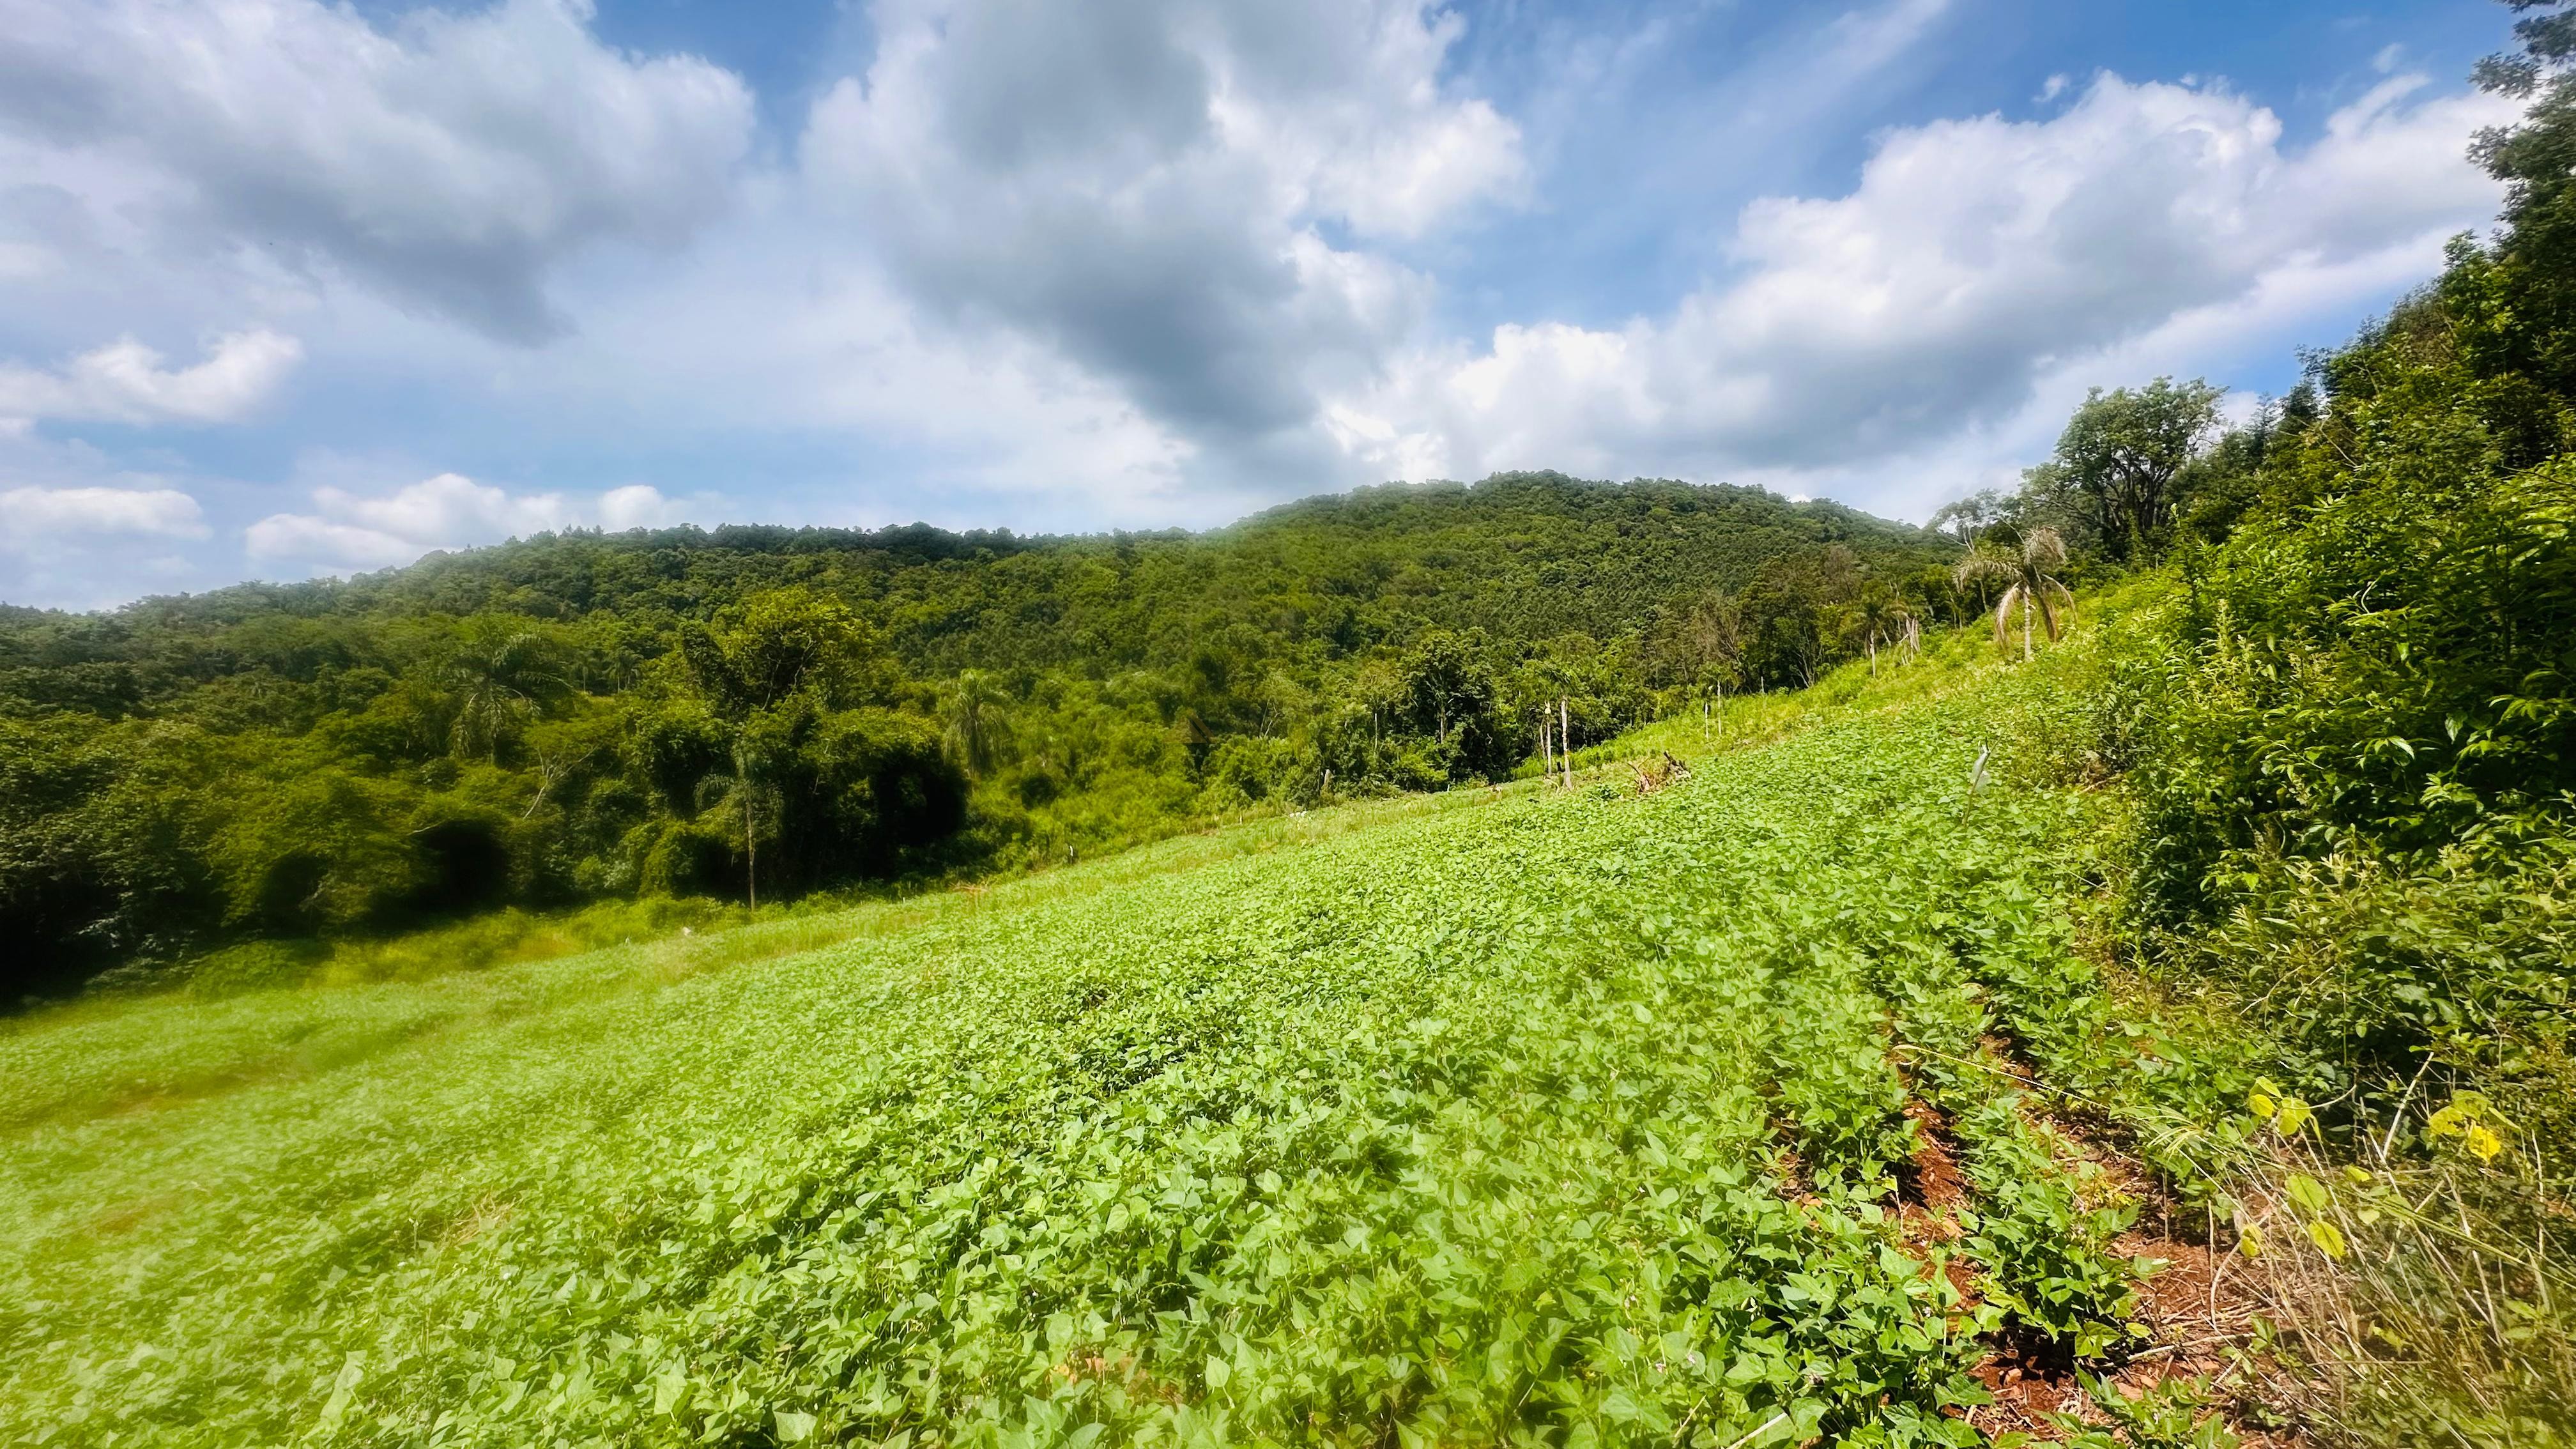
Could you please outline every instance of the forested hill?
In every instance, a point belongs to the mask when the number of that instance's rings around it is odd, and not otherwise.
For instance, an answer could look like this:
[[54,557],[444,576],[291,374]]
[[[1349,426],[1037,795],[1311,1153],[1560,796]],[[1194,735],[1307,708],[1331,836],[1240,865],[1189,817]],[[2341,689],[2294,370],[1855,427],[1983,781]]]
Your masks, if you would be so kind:
[[753,527],[542,536],[346,581],[244,586],[84,616],[12,608],[0,619],[0,928],[37,947],[5,997],[121,961],[174,958],[230,939],[382,930],[496,906],[703,893],[748,900],[909,873],[1000,867],[1131,842],[1269,801],[1297,803],[1504,774],[1540,750],[1540,701],[1580,746],[1706,690],[1805,682],[1834,660],[1893,639],[1905,620],[1958,614],[1936,536],[1827,503],[1793,503],[1759,490],[1532,474],[1308,499],[1216,531],[1045,538],[905,527],[871,532]]
[[1258,656],[1279,648],[1351,654],[1434,625],[1518,641],[1641,626],[1702,590],[1741,591],[1764,562],[1840,544],[1920,591],[1935,591],[1955,544],[1830,502],[1793,503],[1759,489],[1654,481],[1606,484],[1541,473],[1498,475],[1478,484],[1391,485],[1301,500],[1216,531],[1023,537],[1004,530],[955,533],[918,524],[871,531],[750,525],[545,535],[342,581],[245,585],[200,595],[151,599],[112,613],[79,616],[15,609],[0,612],[0,686],[11,699],[117,714],[154,706],[209,680],[252,668],[294,673],[265,640],[320,638],[276,619],[352,621],[498,610],[563,622],[606,611],[653,628],[706,613],[760,589],[811,582],[861,606],[910,669],[931,677],[971,668],[1148,668],[1215,647]]

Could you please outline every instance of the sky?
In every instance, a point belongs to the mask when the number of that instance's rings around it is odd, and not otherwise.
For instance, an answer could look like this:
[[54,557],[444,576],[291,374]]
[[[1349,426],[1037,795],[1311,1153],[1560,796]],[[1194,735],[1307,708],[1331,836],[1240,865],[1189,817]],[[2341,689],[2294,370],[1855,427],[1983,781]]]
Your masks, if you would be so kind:
[[735,523],[1004,527],[1023,533],[1213,526],[1282,500],[1389,480],[1472,479],[1510,468],[1751,484],[1913,520],[2040,460],[2087,388],[2205,375],[2242,411],[2295,381],[2299,347],[2332,343],[2436,270],[2446,237],[2490,225],[2501,196],[2464,153],[2511,109],[2466,84],[2474,60],[2505,45],[2511,12],[2476,0],[2245,6],[2238,0],[1856,0],[1852,3],[1224,0],[516,0],[444,6],[299,0],[0,0],[0,603],[87,609],[248,580],[342,575],[549,529]]

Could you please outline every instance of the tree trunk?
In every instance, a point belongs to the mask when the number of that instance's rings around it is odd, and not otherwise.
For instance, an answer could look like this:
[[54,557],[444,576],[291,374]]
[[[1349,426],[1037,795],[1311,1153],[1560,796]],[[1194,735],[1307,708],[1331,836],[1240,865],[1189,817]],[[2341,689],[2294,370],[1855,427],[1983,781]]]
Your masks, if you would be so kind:
[[1570,725],[1570,714],[1565,696],[1561,695],[1559,702],[1559,721],[1560,735],[1563,741],[1564,777],[1566,786],[1571,789],[1574,779]]
[[[745,820],[747,866],[747,904],[749,909],[756,911],[757,904],[756,883],[757,864],[756,849],[756,828],[751,797],[747,787],[743,787],[743,812]],[[738,776],[738,787],[742,784]]]

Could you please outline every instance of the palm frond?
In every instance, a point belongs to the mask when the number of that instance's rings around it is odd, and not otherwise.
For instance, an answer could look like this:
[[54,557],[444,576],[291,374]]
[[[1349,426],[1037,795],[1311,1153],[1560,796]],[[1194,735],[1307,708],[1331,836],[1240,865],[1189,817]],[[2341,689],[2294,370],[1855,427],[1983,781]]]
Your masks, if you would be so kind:
[[1956,583],[1964,585],[1987,579],[2017,577],[2020,570],[2014,561],[1994,553],[1980,551],[1964,556],[1954,568],[1953,576]]
[[2023,560],[2026,566],[2035,571],[2048,572],[2064,566],[2067,560],[2067,549],[2061,534],[2053,527],[2043,525],[2032,529],[2025,538],[2023,546]]

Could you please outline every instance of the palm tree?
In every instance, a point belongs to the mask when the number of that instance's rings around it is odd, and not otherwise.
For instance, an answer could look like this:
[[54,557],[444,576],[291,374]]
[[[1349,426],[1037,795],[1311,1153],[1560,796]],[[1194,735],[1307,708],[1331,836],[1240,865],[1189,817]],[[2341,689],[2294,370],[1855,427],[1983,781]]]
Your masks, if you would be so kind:
[[696,801],[701,812],[712,806],[730,809],[739,821],[746,860],[747,907],[757,910],[757,842],[764,829],[774,836],[782,836],[783,796],[764,776],[766,762],[746,731],[737,731],[730,754],[731,775],[709,775],[699,782]]
[[1007,724],[1001,715],[1008,698],[989,673],[972,669],[961,672],[948,699],[946,739],[970,777],[982,778],[998,762]]
[[2059,609],[2072,613],[2072,594],[2055,574],[2065,566],[2067,555],[2063,540],[2054,528],[2043,526],[2028,531],[2018,551],[1985,548],[1972,553],[1958,564],[1955,577],[1962,584],[1993,578],[2006,586],[1993,614],[1999,651],[2009,652],[2008,619],[2017,603],[2021,609],[2024,662],[2033,658],[2032,627],[2034,613],[2052,644],[2060,635]]
[[495,764],[499,747],[518,723],[536,712],[541,699],[564,689],[563,680],[548,669],[551,641],[537,630],[487,620],[469,629],[467,640],[449,660],[444,671],[457,696],[458,708],[453,727],[454,744],[461,754],[483,753]]
[[1856,623],[1861,635],[1871,674],[1875,675],[1879,650],[1882,645],[1893,644],[1902,639],[1910,619],[1902,599],[1884,585],[1874,585],[1863,594],[1856,607]]

